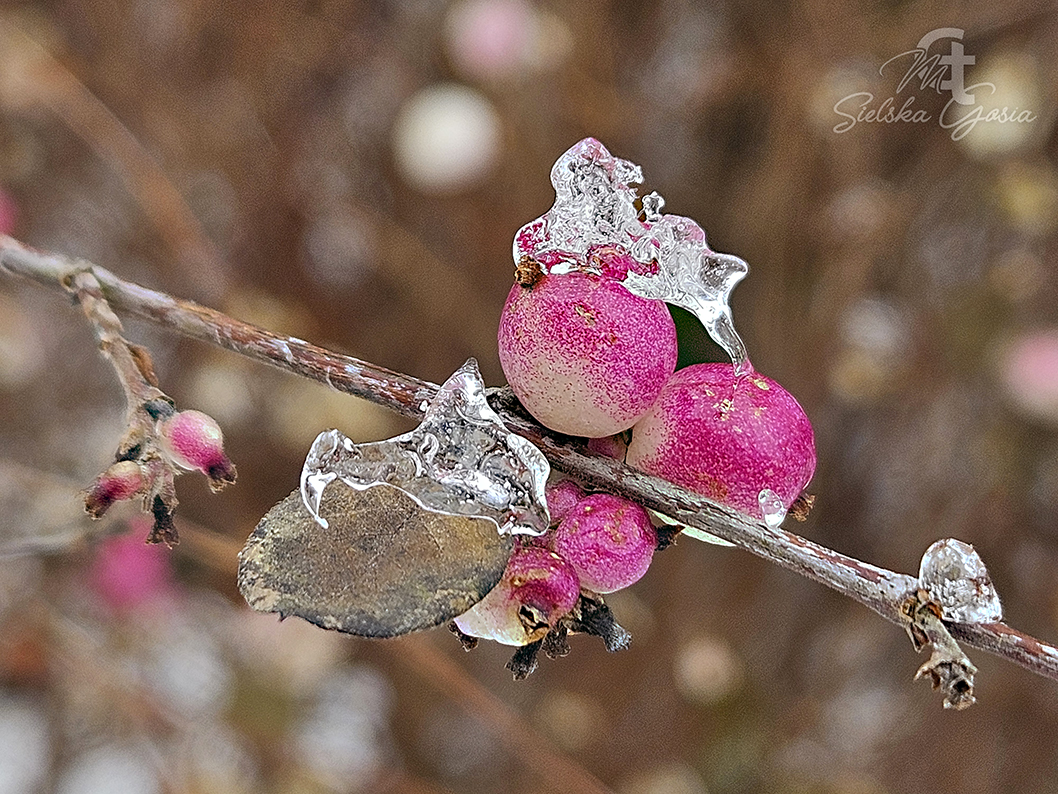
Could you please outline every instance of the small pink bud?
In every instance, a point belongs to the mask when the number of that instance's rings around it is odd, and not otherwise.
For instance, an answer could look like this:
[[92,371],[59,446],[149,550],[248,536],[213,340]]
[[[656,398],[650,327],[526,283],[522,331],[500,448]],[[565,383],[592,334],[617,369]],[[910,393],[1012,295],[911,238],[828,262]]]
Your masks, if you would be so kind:
[[235,468],[224,452],[222,431],[216,421],[205,413],[193,409],[178,412],[159,422],[159,436],[163,450],[173,463],[186,469],[197,470],[207,475],[215,488],[235,480]]
[[146,481],[140,465],[134,461],[127,460],[114,463],[98,477],[91,487],[84,492],[85,511],[94,518],[100,518],[114,502],[131,499],[145,489]]
[[546,486],[545,491],[548,509],[553,523],[559,523],[565,516],[585,495],[584,491],[574,480],[562,480]]
[[604,594],[625,588],[636,582],[646,573],[657,545],[657,535],[646,511],[639,505],[626,499],[608,494],[593,494],[580,501],[566,516],[554,532],[553,549],[574,568],[583,587],[594,592]]
[[527,546],[516,549],[512,555],[500,583],[470,610],[455,619],[455,624],[464,635],[492,639],[502,644],[517,646],[527,645],[542,638],[558,623],[559,619],[570,613],[579,600],[580,588],[576,574],[570,565],[555,553],[541,547]]
[[19,215],[18,207],[13,197],[6,191],[0,187],[0,234],[5,235],[13,234]]

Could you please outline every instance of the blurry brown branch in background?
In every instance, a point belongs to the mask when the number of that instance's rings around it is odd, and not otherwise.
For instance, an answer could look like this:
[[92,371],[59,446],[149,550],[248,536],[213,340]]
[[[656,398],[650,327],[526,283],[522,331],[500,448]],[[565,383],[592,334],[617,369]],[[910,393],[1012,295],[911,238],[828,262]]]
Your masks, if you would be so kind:
[[226,264],[181,195],[168,176],[148,150],[102,101],[38,41],[7,19],[0,18],[0,45],[4,52],[7,83],[4,87],[8,96],[47,108],[93,149],[103,162],[114,168],[171,252],[198,293],[208,296],[222,295],[227,279]]
[[[575,440],[549,432],[529,418],[505,389],[492,393],[493,406],[510,429],[539,446],[553,467],[593,488],[625,496],[686,525],[708,532],[770,561],[823,584],[865,605],[886,619],[906,628],[918,648],[924,636],[935,652],[948,632],[963,643],[998,655],[1058,682],[1058,649],[1001,623],[943,623],[925,618],[929,611],[908,606],[918,597],[918,579],[851,558],[782,529],[774,529],[697,494],[631,468],[614,459],[591,454]],[[296,338],[280,336],[199,305],[139,286],[90,263],[33,250],[8,237],[0,237],[0,268],[52,287],[64,287],[75,273],[90,271],[113,311],[145,319],[196,339],[205,341],[390,408],[410,418],[420,418],[420,407],[439,388],[434,384],[321,348]],[[939,676],[922,666],[935,682],[946,684],[945,705],[960,707],[972,702],[972,664],[962,655],[958,674]]]

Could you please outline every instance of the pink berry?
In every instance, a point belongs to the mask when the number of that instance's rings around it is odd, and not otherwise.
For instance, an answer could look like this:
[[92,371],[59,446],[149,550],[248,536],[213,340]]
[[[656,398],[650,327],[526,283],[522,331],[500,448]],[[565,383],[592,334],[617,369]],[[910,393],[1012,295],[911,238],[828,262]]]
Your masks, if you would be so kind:
[[84,493],[85,511],[94,518],[100,518],[114,502],[131,499],[145,489],[146,481],[140,465],[133,461],[127,460],[114,463],[98,477],[91,487]]
[[547,485],[545,491],[548,509],[553,523],[560,522],[574,506],[585,497],[585,492],[574,480],[562,480]]
[[664,302],[636,297],[616,280],[591,273],[577,272],[542,276],[533,286],[513,285],[501,317],[498,336],[500,362],[511,388],[528,411],[542,424],[561,433],[578,436],[605,437],[626,430],[645,414],[674,370],[677,356],[675,325]]
[[554,628],[560,618],[570,613],[578,601],[580,589],[576,574],[570,565],[555,553],[541,547],[525,546],[516,549],[512,555],[500,583],[470,610],[455,619],[455,624],[464,635],[492,639],[502,644],[517,646],[527,645],[544,637],[550,629]]
[[646,511],[639,505],[626,499],[608,494],[593,494],[580,501],[566,516],[555,530],[552,548],[573,567],[583,587],[597,593],[604,594],[625,588],[636,582],[646,573],[657,545],[657,535]]
[[621,434],[616,435],[590,439],[586,445],[587,449],[596,454],[613,458],[624,461],[627,451],[627,442]]
[[234,482],[235,468],[224,452],[222,431],[216,421],[207,414],[194,410],[176,412],[159,423],[159,435],[162,447],[172,461],[183,468],[200,471],[216,482]]
[[764,489],[772,490],[787,509],[800,494],[814,473],[816,458],[812,426],[797,400],[775,381],[755,373],[737,377],[731,364],[698,364],[681,370],[675,374],[645,417],[635,426],[627,458],[628,464],[702,494],[757,518],[763,513],[758,498]]
[[[134,530],[131,534],[108,537],[101,542],[96,551],[91,570],[91,582],[95,591],[107,606],[116,611],[128,610],[156,602],[170,596],[173,589],[171,559],[167,551],[143,542],[141,532]],[[140,527],[144,522],[136,522]]]

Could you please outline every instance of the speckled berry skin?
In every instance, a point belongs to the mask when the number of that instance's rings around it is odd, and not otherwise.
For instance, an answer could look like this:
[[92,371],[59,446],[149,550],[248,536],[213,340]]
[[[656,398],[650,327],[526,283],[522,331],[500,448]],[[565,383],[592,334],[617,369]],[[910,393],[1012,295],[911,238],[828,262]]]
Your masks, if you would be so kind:
[[608,494],[594,494],[584,498],[566,515],[554,532],[552,548],[574,568],[583,588],[601,594],[613,592],[629,586],[637,581],[646,573],[657,545],[657,535],[647,513],[641,506],[626,499]]
[[531,287],[514,284],[501,315],[498,337],[500,361],[510,386],[528,411],[542,424],[560,433],[591,438],[609,436],[629,428],[647,411],[674,370],[677,356],[675,325],[664,303],[635,296],[616,280],[603,276],[579,272],[544,276]]
[[455,618],[455,623],[461,632],[469,636],[490,639],[510,646],[522,646],[540,639],[575,607],[580,594],[580,585],[574,569],[563,559],[546,548],[534,546],[521,546],[512,554],[500,583],[469,611]]
[[755,518],[762,517],[758,496],[763,489],[772,489],[787,509],[800,494],[814,474],[816,458],[812,426],[796,399],[774,380],[755,373],[736,377],[731,364],[698,364],[683,369],[675,374],[645,417],[635,425],[626,463],[733,507]]

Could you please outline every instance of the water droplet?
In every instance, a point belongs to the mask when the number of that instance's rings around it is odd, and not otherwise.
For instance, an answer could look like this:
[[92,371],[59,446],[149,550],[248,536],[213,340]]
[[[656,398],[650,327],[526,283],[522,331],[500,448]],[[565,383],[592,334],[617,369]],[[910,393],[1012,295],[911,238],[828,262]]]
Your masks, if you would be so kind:
[[541,217],[523,226],[515,236],[513,252],[516,264],[529,255],[547,273],[564,273],[573,271],[604,272],[620,280],[634,294],[675,304],[695,314],[713,339],[725,349],[740,375],[752,372],[745,347],[734,327],[729,301],[732,289],[748,273],[748,264],[738,257],[714,252],[708,247],[704,230],[690,218],[661,213],[665,201],[655,191],[642,198],[642,221],[635,205],[638,193],[631,183],[642,183],[642,171],[638,165],[613,156],[600,142],[590,137],[577,143],[557,160],[550,175],[557,196],[551,209]]
[[763,489],[758,495],[758,501],[760,505],[764,520],[768,527],[775,529],[781,525],[787,514],[787,510],[780,497],[773,491],[769,489]]
[[998,595],[983,562],[971,545],[949,537],[932,544],[923,556],[920,567],[919,584],[940,607],[944,619],[962,623],[988,623],[1002,620],[1002,609]]

